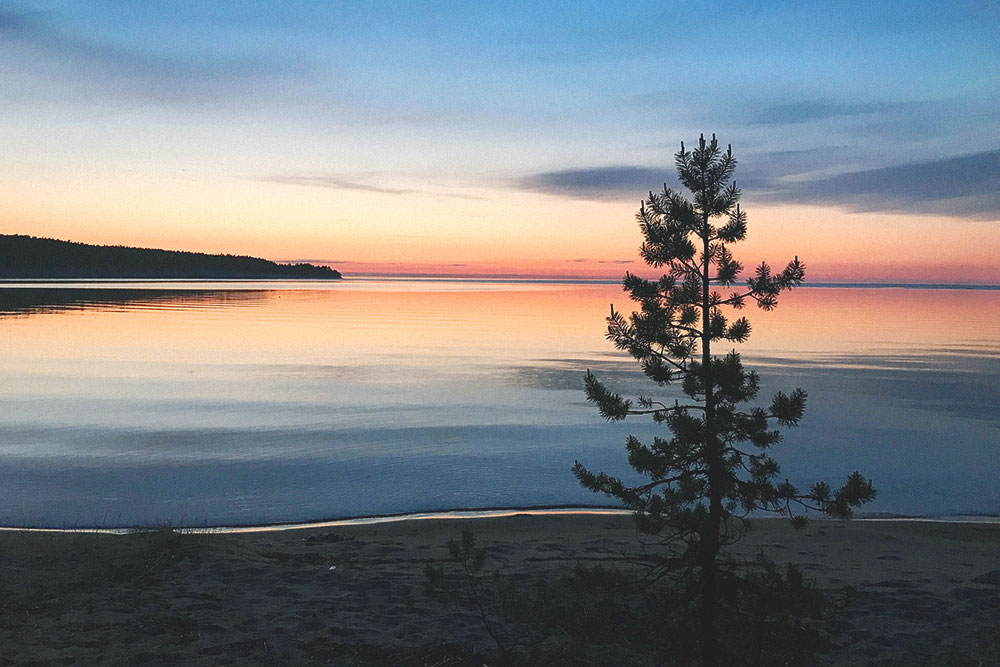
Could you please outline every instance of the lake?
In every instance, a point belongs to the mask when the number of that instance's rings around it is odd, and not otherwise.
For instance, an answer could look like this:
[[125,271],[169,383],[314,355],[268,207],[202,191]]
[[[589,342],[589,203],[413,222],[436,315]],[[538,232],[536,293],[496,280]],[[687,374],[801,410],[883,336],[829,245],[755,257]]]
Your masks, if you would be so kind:
[[[648,385],[630,357],[617,352],[604,337],[609,304],[628,312],[631,306],[618,284],[437,279],[359,278],[335,282],[109,282],[0,284],[0,524],[9,526],[242,525],[461,508],[604,504],[609,500],[581,489],[569,471],[574,462],[628,477],[623,441],[629,432],[646,439],[663,431],[642,417],[609,425],[583,397],[583,376],[588,367],[619,392],[675,396]],[[747,365],[761,372],[764,402],[772,391],[800,386],[810,393],[805,419],[773,451],[785,477],[803,484],[822,479],[834,484],[856,469],[873,479],[880,495],[866,512],[937,516],[1000,515],[1000,291],[988,289],[806,288],[785,295],[774,312],[745,309],[754,329],[749,342],[739,347]]]

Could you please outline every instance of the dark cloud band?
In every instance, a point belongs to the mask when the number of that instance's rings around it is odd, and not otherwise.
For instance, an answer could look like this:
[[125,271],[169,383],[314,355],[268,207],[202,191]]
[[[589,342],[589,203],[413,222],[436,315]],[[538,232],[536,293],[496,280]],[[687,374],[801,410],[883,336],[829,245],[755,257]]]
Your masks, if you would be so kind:
[[803,203],[827,203],[864,211],[898,211],[943,214],[986,219],[1000,218],[1000,149],[944,159],[850,172],[815,180],[777,185],[769,197],[779,200]]
[[[781,167],[779,153],[754,168],[752,158],[746,162],[752,167],[737,181],[749,192],[766,200],[787,203],[829,204],[857,211],[895,211],[926,214],[937,214],[980,219],[1000,219],[1000,149],[944,159],[847,172],[832,176],[802,180],[786,180],[795,170]],[[672,169],[659,169],[640,166],[613,166],[596,168],[542,172],[521,179],[515,184],[521,189],[579,198],[616,200],[640,198],[651,189],[659,189],[664,182],[673,187]],[[810,160],[819,158],[823,152],[808,151]]]
[[651,188],[660,189],[665,181],[674,182],[673,168],[654,168],[634,166],[611,166],[586,169],[578,169],[544,172],[526,177],[517,181],[517,186],[522,189],[593,199],[639,199]]

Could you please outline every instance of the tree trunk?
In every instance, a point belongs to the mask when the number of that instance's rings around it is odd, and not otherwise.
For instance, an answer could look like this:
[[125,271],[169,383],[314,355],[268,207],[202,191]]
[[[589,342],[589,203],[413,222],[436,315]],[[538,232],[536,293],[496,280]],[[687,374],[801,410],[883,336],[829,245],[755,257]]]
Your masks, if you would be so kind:
[[709,216],[705,212],[703,226],[703,241],[704,261],[702,279],[702,359],[705,387],[705,448],[708,467],[709,522],[701,538],[701,574],[702,596],[701,641],[703,667],[715,667],[718,663],[718,641],[716,627],[719,594],[718,587],[719,574],[717,560],[719,548],[722,514],[722,462],[714,427],[715,405],[713,381],[711,375],[710,322],[710,268],[709,253],[710,237]]

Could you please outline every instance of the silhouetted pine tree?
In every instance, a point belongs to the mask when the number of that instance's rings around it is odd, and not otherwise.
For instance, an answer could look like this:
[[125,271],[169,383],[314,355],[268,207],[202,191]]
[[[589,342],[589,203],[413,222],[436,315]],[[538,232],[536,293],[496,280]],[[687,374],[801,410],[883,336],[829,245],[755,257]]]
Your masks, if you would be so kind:
[[804,491],[787,481],[777,482],[779,467],[768,451],[783,438],[775,426],[797,425],[805,410],[806,392],[776,393],[768,407],[740,407],[758,395],[758,373],[744,369],[737,351],[713,357],[713,345],[746,342],[752,329],[745,316],[730,321],[725,312],[752,302],[765,311],[775,307],[780,293],[802,283],[805,269],[797,257],[776,274],[763,262],[742,287],[736,285],[744,266],[731,255],[730,246],[746,237],[747,220],[738,203],[741,191],[730,181],[737,163],[730,148],[723,153],[714,135],[710,142],[701,137],[695,150],[682,149],[674,156],[680,182],[693,195],[692,199],[666,187],[643,202],[637,216],[644,239],[639,252],[647,264],[667,271],[657,280],[646,280],[627,272],[622,285],[639,309],[628,318],[611,308],[607,338],[637,359],[646,375],[659,385],[679,384],[686,401],[661,402],[641,395],[635,403],[606,388],[588,370],[585,393],[607,420],[620,420],[632,415],[647,415],[668,427],[672,435],[647,444],[630,435],[626,442],[629,464],[650,481],[633,487],[606,473],[593,473],[577,461],[572,472],[586,488],[617,498],[634,511],[641,531],[661,536],[669,549],[660,563],[665,570],[690,572],[697,583],[701,663],[720,665],[718,619],[721,605],[720,576],[724,574],[720,549],[740,538],[742,518],[759,509],[787,514],[799,522],[792,509],[800,506],[839,517],[850,517],[853,508],[875,498],[872,484],[856,471],[836,492],[820,481]]

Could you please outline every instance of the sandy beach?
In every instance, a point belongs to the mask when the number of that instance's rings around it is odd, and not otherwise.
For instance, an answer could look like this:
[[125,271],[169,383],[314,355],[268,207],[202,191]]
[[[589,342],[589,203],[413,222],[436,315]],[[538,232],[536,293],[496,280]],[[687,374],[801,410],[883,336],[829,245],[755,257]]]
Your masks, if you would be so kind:
[[[493,646],[473,610],[442,606],[424,593],[424,565],[447,559],[446,541],[470,525],[488,556],[486,569],[527,582],[553,576],[577,564],[607,563],[642,554],[630,518],[621,515],[524,516],[468,520],[413,520],[391,523],[238,534],[178,534],[165,530],[126,535],[8,532],[0,533],[0,665],[103,664],[107,665],[188,664],[461,664],[433,647],[452,642],[487,652]],[[1000,525],[898,521],[815,522],[797,532],[785,521],[764,520],[740,543],[737,552],[750,556],[762,550],[778,563],[795,562],[823,589],[833,591],[842,602],[831,614],[833,644],[821,660],[829,665],[1000,665]]]

